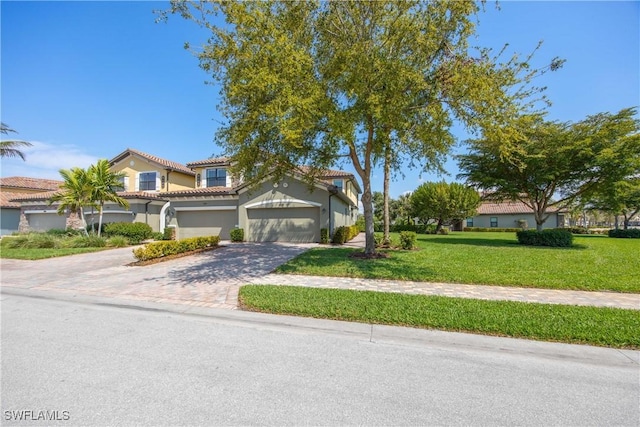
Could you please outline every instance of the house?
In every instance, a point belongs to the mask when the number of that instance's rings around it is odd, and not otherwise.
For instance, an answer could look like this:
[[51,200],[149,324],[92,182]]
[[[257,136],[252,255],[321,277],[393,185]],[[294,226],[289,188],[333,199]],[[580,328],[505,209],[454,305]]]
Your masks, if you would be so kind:
[[[244,229],[245,240],[257,242],[272,241],[303,242],[319,242],[322,227],[332,231],[338,226],[354,224],[357,218],[358,197],[361,190],[353,175],[344,171],[326,170],[311,189],[303,179],[304,167],[287,175],[286,179],[276,182],[268,179],[253,187],[230,174],[230,159],[222,157],[204,159],[184,165],[129,148],[110,160],[111,170],[125,173],[123,181],[124,191],[117,193],[129,202],[129,208],[125,209],[113,203],[104,204],[103,222],[145,222],[155,231],[162,231],[167,227],[174,228],[177,239],[208,235],[220,235],[221,239],[230,239],[230,229],[237,227]],[[19,200],[23,209],[40,209],[53,192],[22,196]],[[87,222],[97,221],[97,212],[86,209]],[[37,229],[30,224],[29,229]]]
[[[21,217],[21,204],[12,199],[54,190],[57,190],[63,181],[24,177],[7,177],[5,178],[0,178],[0,235],[8,235],[18,231]],[[39,227],[57,228],[61,224],[63,229],[66,220],[50,213],[55,214],[55,209],[50,209],[31,210],[27,210],[26,214],[31,215],[34,226]]]
[[[521,228],[523,224],[527,228],[536,228],[536,224],[533,209],[518,201],[506,201],[502,202],[490,201],[485,201],[481,203],[475,216],[466,220],[465,226],[470,227],[493,228]],[[550,215],[543,225],[543,228],[556,228],[565,226],[565,212],[554,207],[550,207],[547,211]]]

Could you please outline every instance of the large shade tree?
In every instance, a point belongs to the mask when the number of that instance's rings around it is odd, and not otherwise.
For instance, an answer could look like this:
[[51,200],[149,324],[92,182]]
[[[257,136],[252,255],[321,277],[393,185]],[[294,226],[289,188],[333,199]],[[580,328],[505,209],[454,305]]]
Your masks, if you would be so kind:
[[474,216],[481,201],[478,192],[474,189],[455,182],[449,183],[443,182],[429,182],[421,184],[411,195],[410,198],[412,209],[412,213],[426,223],[432,220],[436,220],[436,232],[440,231],[444,223],[448,221],[459,221]]
[[[20,149],[32,146],[30,142],[18,140],[4,140],[0,142],[0,157],[19,157],[23,160],[26,160],[26,156]],[[3,135],[7,135],[10,133],[17,133],[17,132],[4,123],[0,123],[0,133]]]
[[222,110],[228,121],[217,133],[218,142],[234,160],[234,170],[246,179],[256,183],[269,176],[277,180],[301,164],[310,165],[306,178],[311,183],[322,170],[345,158],[350,160],[362,183],[367,255],[375,252],[371,179],[376,160],[388,159],[391,165],[397,164],[403,156],[415,160],[422,168],[429,169],[449,150],[454,140],[449,130],[456,118],[469,127],[493,128],[493,134],[500,135],[505,128],[491,125],[501,121],[507,121],[517,113],[516,101],[530,94],[519,85],[531,76],[528,63],[515,57],[501,63],[490,50],[480,49],[471,54],[468,38],[474,34],[479,3],[471,1],[285,2],[214,2],[173,0],[169,12],[176,13],[205,27],[211,32],[211,37],[201,50],[195,51],[201,66],[221,84]]
[[628,108],[616,113],[600,113],[575,123],[546,122],[541,116],[522,116],[515,122],[516,132],[511,133],[514,137],[509,143],[510,150],[507,154],[499,149],[504,141],[496,141],[492,136],[468,141],[470,150],[468,154],[459,156],[460,178],[465,178],[469,184],[488,191],[490,198],[498,200],[517,200],[532,208],[538,231],[550,215],[550,208],[567,208],[579,199],[588,200],[609,189],[616,183],[639,174],[640,142],[640,122],[636,117],[636,109]]

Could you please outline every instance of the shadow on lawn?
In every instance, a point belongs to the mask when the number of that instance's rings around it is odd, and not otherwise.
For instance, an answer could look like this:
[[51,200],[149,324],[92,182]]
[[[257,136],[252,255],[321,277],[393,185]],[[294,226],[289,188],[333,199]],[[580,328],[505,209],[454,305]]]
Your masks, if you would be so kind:
[[458,239],[454,238],[437,238],[426,236],[428,237],[418,237],[418,240],[422,242],[439,244],[454,245],[481,246],[490,247],[527,248],[535,250],[540,249],[569,250],[581,250],[588,249],[587,246],[580,244],[574,244],[570,247],[531,246],[525,245],[521,245],[517,240],[495,239],[471,238]]

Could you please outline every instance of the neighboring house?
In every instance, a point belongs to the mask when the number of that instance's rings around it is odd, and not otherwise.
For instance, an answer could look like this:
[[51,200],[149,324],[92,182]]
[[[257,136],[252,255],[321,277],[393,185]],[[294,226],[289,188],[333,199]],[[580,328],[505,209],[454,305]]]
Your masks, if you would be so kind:
[[[519,228],[522,221],[525,221],[528,228],[536,229],[536,223],[533,210],[521,202],[516,201],[496,202],[485,201],[481,203],[477,213],[473,218],[468,218],[463,225],[467,227],[500,228]],[[543,225],[543,228],[556,228],[565,226],[565,222],[566,212],[561,211],[554,207],[547,210],[550,215]]]
[[[62,181],[24,177],[8,177],[6,178],[0,178],[0,235],[8,235],[18,231],[21,217],[21,204],[13,199],[58,189]],[[27,215],[31,215],[33,224],[40,224],[44,227],[51,225],[55,226],[61,223],[64,229],[64,219],[60,219],[57,215],[51,215],[51,213],[55,214],[55,209],[49,209],[48,211],[40,210],[27,213]]]
[[[192,162],[184,165],[128,148],[110,161],[112,170],[126,173],[123,183],[125,191],[117,193],[130,203],[129,210],[111,203],[105,204],[103,222],[145,222],[155,231],[163,231],[165,227],[175,227],[177,239],[197,236],[218,235],[223,239],[230,239],[230,229],[237,227],[245,229],[245,240],[257,241],[319,242],[321,228],[329,228],[331,235],[335,227],[354,224],[357,218],[358,197],[361,190],[353,175],[343,171],[327,170],[311,189],[302,179],[302,168],[277,183],[267,179],[257,186],[251,187],[231,175],[229,158],[213,158]],[[24,211],[49,209],[55,212],[55,206],[46,206],[46,202],[53,192],[21,196],[18,200]],[[66,219],[61,216],[55,228],[63,228],[77,219],[70,217]],[[42,225],[26,217],[27,223],[22,229],[41,229]],[[97,222],[98,211],[86,209],[88,223]]]

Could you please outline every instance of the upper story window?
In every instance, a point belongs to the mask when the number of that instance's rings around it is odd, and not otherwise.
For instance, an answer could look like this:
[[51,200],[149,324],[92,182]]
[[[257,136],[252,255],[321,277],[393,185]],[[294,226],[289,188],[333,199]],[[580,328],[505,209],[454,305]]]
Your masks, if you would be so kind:
[[336,186],[339,191],[343,191],[343,180],[341,179],[334,179],[333,181],[333,185]]
[[143,172],[139,174],[139,191],[156,191],[156,172]]
[[118,179],[121,185],[120,188],[117,189],[117,191],[129,191],[129,178],[128,176],[124,176]]
[[215,169],[206,169],[206,187],[215,187],[219,186],[222,187],[226,187],[226,169],[217,168]]

